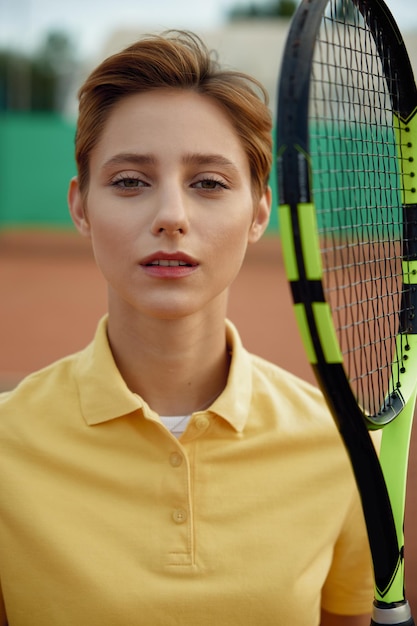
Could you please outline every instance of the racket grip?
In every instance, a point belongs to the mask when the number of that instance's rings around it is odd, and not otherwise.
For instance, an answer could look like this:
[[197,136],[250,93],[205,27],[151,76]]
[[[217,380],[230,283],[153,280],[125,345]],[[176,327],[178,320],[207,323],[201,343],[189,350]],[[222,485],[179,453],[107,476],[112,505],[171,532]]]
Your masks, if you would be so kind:
[[411,614],[411,610],[407,601],[406,601],[396,606],[392,606],[385,608],[380,608],[375,604],[373,608],[373,612],[370,626],[415,626],[414,620]]

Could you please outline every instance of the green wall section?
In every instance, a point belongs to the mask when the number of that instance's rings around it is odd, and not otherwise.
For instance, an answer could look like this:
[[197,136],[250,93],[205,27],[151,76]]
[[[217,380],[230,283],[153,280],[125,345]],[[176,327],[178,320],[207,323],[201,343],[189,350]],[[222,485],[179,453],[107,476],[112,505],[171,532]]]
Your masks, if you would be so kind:
[[71,222],[67,208],[66,195],[70,178],[75,175],[74,146],[75,125],[57,116],[45,115],[6,114],[0,116],[0,227],[45,226],[70,226]]
[[[69,180],[76,172],[74,153],[75,124],[57,116],[51,115],[0,114],[0,227],[67,227],[71,225],[66,198]],[[274,232],[278,227],[276,205],[275,175],[270,180],[274,190],[274,198],[269,231]]]

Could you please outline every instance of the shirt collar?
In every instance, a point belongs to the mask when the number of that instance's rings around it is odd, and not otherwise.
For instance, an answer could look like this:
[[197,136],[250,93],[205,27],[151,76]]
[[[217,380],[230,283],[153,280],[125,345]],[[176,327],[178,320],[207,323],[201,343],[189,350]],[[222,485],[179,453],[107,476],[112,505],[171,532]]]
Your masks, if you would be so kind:
[[231,355],[231,360],[227,384],[224,390],[208,410],[213,413],[219,415],[224,419],[238,432],[242,432],[244,428],[250,412],[252,393],[252,370],[251,355],[244,349],[238,331],[228,319],[226,322],[226,335],[227,345]]
[[80,353],[76,369],[76,376],[82,413],[88,425],[93,425],[108,421],[128,414],[142,408],[144,404],[143,400],[129,390],[116,365],[111,351],[107,336],[107,315],[99,322],[93,342]]
[[[115,363],[107,337],[107,315],[99,323],[94,339],[79,355],[76,367],[76,376],[82,413],[88,425],[94,425],[106,422],[140,410],[146,413],[152,413],[144,400],[128,388]],[[226,388],[207,410],[222,417],[238,432],[242,432],[249,414],[252,391],[251,357],[243,347],[238,333],[232,322],[226,321],[227,346],[231,354],[231,363]]]

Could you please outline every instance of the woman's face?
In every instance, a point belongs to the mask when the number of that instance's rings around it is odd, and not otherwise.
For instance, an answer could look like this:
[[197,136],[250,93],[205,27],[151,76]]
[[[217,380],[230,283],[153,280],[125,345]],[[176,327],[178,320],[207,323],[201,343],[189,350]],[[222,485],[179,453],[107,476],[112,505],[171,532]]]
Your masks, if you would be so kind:
[[91,156],[89,190],[83,202],[76,180],[72,181],[69,196],[70,209],[77,228],[91,239],[96,261],[108,284],[110,307],[140,315],[171,319],[226,305],[228,288],[240,269],[248,243],[256,241],[266,228],[269,215],[269,194],[265,194],[254,207],[248,159],[237,135],[225,112],[208,97],[190,91],[176,90],[157,90],[127,97],[116,105]]

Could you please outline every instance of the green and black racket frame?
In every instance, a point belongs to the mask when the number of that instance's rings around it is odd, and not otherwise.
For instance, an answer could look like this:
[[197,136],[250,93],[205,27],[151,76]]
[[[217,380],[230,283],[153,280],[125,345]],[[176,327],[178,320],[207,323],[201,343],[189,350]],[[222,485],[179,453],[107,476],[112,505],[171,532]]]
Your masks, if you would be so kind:
[[[404,519],[408,458],[417,387],[417,94],[412,68],[403,39],[390,11],[382,0],[302,0],[291,23],[283,55],[278,92],[276,158],[279,199],[279,222],[285,266],[292,293],[296,318],[308,357],[345,444],[361,496],[374,568],[375,596],[371,624],[414,624],[404,590]],[[381,429],[381,446],[377,453],[369,431]]]

